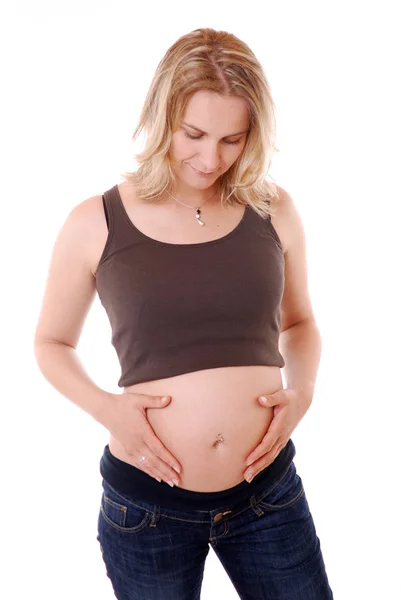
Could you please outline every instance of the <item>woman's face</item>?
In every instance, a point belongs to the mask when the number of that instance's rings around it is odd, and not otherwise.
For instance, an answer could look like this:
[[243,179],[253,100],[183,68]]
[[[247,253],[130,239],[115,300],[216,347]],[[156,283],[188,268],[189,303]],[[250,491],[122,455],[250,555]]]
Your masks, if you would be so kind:
[[[187,106],[181,126],[173,133],[170,154],[173,160],[173,169],[178,179],[191,187],[205,189],[211,186],[224,173],[228,170],[241,154],[246,141],[246,134],[249,128],[249,116],[247,104],[243,98],[223,96],[207,91],[199,91],[192,97]],[[203,177],[199,172],[207,173]]]

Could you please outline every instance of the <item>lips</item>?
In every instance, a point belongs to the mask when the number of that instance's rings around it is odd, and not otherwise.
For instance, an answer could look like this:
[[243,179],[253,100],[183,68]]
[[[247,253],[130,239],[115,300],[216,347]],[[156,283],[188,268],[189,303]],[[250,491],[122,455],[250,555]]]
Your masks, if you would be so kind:
[[190,165],[193,170],[200,175],[207,176],[209,176],[217,172],[217,171],[212,172],[208,173],[202,172],[196,169]]

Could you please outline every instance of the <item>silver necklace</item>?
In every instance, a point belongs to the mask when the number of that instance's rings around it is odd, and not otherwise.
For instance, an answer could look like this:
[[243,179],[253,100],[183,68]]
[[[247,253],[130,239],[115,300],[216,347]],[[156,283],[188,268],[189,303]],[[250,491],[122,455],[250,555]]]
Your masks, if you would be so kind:
[[173,196],[166,190],[167,194],[168,194],[175,200],[184,206],[191,208],[196,210],[196,218],[199,224],[199,225],[204,226],[205,224],[206,223],[201,220],[201,213],[200,208],[209,200],[216,194],[217,190],[214,192],[212,196],[203,202],[200,206],[196,207],[191,206],[184,203],[180,201],[176,198]]

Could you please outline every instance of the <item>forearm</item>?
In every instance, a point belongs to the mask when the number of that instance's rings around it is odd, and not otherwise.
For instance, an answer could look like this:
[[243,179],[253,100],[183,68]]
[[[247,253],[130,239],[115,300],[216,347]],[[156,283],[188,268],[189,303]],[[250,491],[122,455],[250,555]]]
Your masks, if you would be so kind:
[[283,369],[286,387],[301,391],[308,403],[312,402],[321,354],[321,338],[319,330],[314,321],[303,321],[291,327],[280,334],[279,343],[279,349],[285,361],[285,366]]
[[113,399],[112,395],[99,387],[90,379],[83,366],[75,349],[65,344],[53,342],[44,342],[35,346],[35,357],[40,370],[47,381],[64,396],[90,415],[100,423],[106,427],[107,416]]

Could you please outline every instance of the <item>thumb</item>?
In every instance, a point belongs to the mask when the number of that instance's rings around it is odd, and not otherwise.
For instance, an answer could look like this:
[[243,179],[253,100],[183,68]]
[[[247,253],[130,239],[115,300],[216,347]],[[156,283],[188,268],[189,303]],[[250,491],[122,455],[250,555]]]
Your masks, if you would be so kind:
[[154,402],[156,406],[154,407],[158,408],[161,408],[169,404],[170,400],[171,400],[171,396],[155,396],[157,397],[152,397],[152,399]]
[[274,400],[274,395],[263,395],[258,398],[258,399],[261,405],[265,407],[272,407],[277,403],[275,399]]

